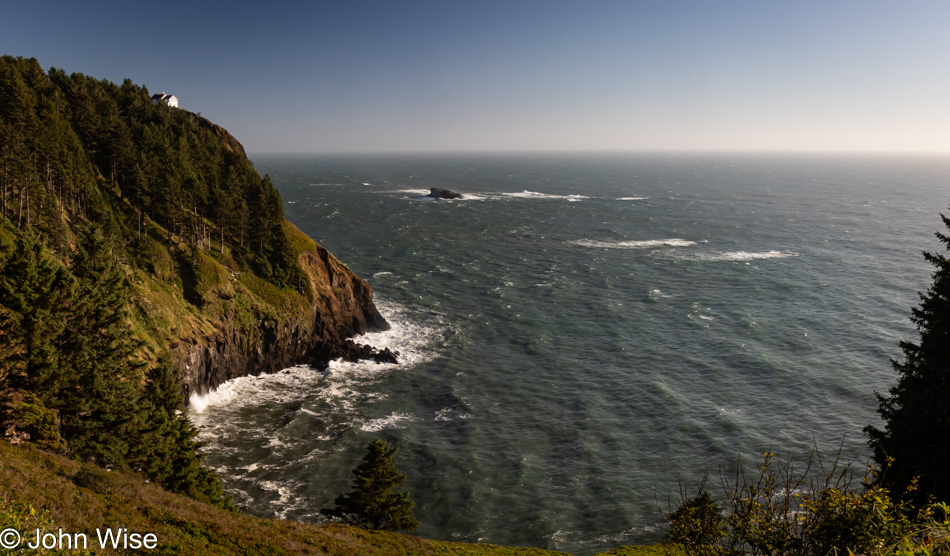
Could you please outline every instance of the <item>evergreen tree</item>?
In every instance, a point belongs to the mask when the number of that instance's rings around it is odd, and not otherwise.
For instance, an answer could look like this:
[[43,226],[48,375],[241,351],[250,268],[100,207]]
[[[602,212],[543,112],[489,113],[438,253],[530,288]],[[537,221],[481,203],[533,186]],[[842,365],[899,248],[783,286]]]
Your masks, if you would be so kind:
[[[907,493],[908,499],[919,505],[932,495],[939,501],[950,501],[950,390],[950,259],[941,254],[924,253],[925,259],[936,267],[933,277],[933,283],[926,294],[921,294],[921,305],[913,310],[912,319],[920,333],[920,342],[902,341],[900,346],[904,354],[904,362],[891,361],[899,376],[898,384],[890,390],[888,397],[877,395],[880,403],[878,412],[886,423],[883,431],[870,425],[865,428],[876,462],[884,470],[878,481],[895,493]],[[950,236],[937,232],[936,237],[950,249]],[[950,218],[941,215],[944,224],[950,229]],[[916,491],[907,492],[917,479]]]
[[163,488],[230,509],[234,506],[224,493],[219,478],[213,471],[201,466],[202,457],[198,452],[200,445],[196,440],[197,430],[184,413],[185,405],[177,374],[166,361],[149,370],[143,394],[140,403],[140,440],[131,448],[130,461],[148,477],[160,484]]
[[73,259],[72,272],[78,283],[76,308],[70,322],[71,333],[62,347],[63,356],[70,371],[69,388],[64,388],[55,405],[63,419],[64,433],[71,447],[78,455],[105,464],[118,464],[122,462],[135,436],[135,418],[144,363],[135,355],[141,346],[128,325],[130,299],[129,284],[116,259],[113,247],[98,227],[92,227],[83,234]]
[[0,253],[0,358],[0,377],[7,389],[33,392],[46,400],[57,395],[62,386],[60,345],[68,326],[67,311],[75,301],[75,281],[65,267],[51,256],[43,244],[31,234],[23,234],[17,238],[15,245],[9,253]]
[[409,498],[408,493],[395,493],[391,490],[404,483],[407,477],[396,470],[394,459],[398,449],[377,438],[369,445],[367,454],[360,465],[354,471],[353,493],[342,495],[335,500],[336,509],[321,509],[321,514],[331,518],[340,519],[345,523],[370,530],[414,530],[419,524],[412,515],[412,508],[416,505]]

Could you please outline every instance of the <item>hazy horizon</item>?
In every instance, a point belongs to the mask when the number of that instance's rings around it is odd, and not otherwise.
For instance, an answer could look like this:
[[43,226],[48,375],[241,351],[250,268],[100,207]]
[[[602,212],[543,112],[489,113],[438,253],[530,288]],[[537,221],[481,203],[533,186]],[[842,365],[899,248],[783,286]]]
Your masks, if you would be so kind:
[[37,58],[44,68],[55,67],[121,83],[126,77],[154,92],[175,93],[183,109],[199,113],[231,131],[251,153],[372,154],[382,152],[649,151],[950,153],[950,77],[943,70],[950,61],[950,5],[930,0],[907,5],[884,1],[778,4],[743,1],[716,3],[691,1],[583,4],[575,2],[482,2],[462,5],[427,2],[284,3],[268,6],[215,2],[190,5],[188,11],[158,10],[152,5],[97,1],[92,3],[42,2],[7,6],[0,28],[0,53]]

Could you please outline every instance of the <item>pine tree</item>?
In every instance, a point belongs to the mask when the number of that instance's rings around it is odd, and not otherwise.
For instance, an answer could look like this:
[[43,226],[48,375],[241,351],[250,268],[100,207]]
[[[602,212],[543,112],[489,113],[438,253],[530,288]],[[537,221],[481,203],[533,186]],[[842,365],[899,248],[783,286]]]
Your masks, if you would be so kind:
[[[878,412],[886,423],[883,431],[869,425],[865,428],[876,462],[884,470],[879,481],[893,492],[903,493],[916,504],[922,504],[931,496],[940,501],[950,501],[950,390],[950,259],[941,254],[924,253],[925,259],[936,267],[932,284],[926,294],[920,294],[921,305],[913,310],[913,320],[920,334],[920,342],[902,341],[900,346],[904,354],[904,362],[891,361],[899,376],[898,385],[890,389],[888,397],[877,395],[880,403]],[[950,249],[950,236],[937,232],[936,237]],[[941,215],[944,224],[950,229],[950,218]],[[917,479],[916,491],[907,492]]]
[[225,495],[219,478],[214,472],[202,466],[202,456],[198,451],[200,444],[196,440],[197,430],[184,413],[185,405],[181,392],[179,376],[166,362],[162,362],[149,370],[143,394],[139,404],[141,424],[139,439],[131,449],[130,459],[132,464],[142,471],[146,476],[160,484],[163,488],[229,509],[234,508],[229,498]]
[[77,455],[106,464],[118,464],[123,461],[136,434],[135,418],[144,363],[135,355],[141,345],[128,326],[130,295],[128,281],[115,259],[114,249],[98,227],[92,227],[84,233],[73,259],[72,272],[78,280],[78,303],[70,321],[71,333],[61,350],[67,363],[63,368],[70,371],[70,388],[63,390],[55,405],[63,419],[64,435]]
[[68,270],[51,256],[43,244],[32,233],[19,236],[9,253],[0,253],[0,358],[0,375],[6,388],[32,392],[47,400],[57,394],[62,386],[61,366],[59,346],[68,326],[68,311],[75,301],[75,282]]
[[377,438],[369,445],[367,454],[360,465],[354,471],[353,493],[342,495],[335,500],[336,509],[322,509],[321,514],[331,518],[340,519],[345,523],[370,530],[414,530],[419,524],[412,515],[412,508],[416,505],[409,498],[408,493],[395,493],[391,490],[404,483],[407,477],[396,470],[394,459],[398,449]]

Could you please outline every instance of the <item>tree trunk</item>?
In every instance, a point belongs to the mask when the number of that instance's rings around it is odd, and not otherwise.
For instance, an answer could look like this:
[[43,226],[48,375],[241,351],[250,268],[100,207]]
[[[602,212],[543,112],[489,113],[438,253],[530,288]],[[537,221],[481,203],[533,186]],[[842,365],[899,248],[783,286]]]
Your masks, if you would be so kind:
[[7,191],[8,169],[8,155],[5,148],[4,151],[4,167],[3,171],[2,194],[2,204],[0,204],[0,213],[2,213],[2,218],[6,220],[7,212]]
[[21,229],[23,212],[23,189],[22,186],[19,190],[18,216],[17,219],[17,229],[19,230]]
[[7,198],[7,160],[5,155],[4,162],[4,168],[2,188],[2,203],[0,203],[0,213],[2,213],[2,218],[6,220]]

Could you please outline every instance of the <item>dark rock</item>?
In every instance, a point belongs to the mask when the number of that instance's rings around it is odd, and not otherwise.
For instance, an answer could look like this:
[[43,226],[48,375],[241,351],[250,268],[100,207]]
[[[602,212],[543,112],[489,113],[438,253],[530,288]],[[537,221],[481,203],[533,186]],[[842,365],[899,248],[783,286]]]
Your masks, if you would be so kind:
[[442,199],[461,199],[465,197],[461,194],[447,189],[432,187],[434,188],[430,188],[430,193],[426,196],[430,197]]
[[398,363],[396,355],[387,348],[380,350],[368,345],[355,343],[351,340],[347,340],[340,350],[335,350],[333,358],[339,357],[347,361],[373,360],[377,363]]
[[237,324],[225,325],[212,335],[196,337],[193,342],[170,346],[173,363],[180,373],[186,398],[192,393],[205,394],[228,380],[242,376],[274,373],[301,363],[323,366],[340,356],[349,361],[372,359],[381,362],[395,362],[395,355],[388,350],[378,351],[369,346],[361,346],[348,339],[373,330],[388,330],[390,326],[380,314],[372,302],[372,288],[320,245],[314,250],[300,255],[300,262],[310,281],[304,285],[313,300],[309,313],[286,315],[279,319],[263,318],[250,326]]

